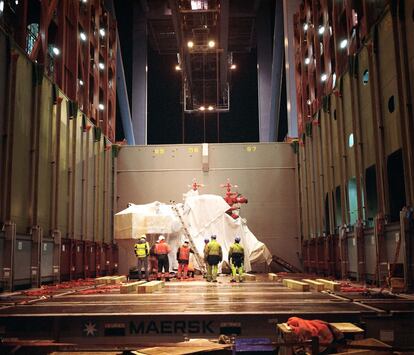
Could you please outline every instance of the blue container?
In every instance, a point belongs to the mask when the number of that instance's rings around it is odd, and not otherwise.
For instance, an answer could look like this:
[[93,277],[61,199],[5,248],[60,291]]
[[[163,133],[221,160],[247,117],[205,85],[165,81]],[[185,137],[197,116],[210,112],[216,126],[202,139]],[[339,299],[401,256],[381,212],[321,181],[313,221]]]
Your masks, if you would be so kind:
[[254,354],[259,354],[263,355],[268,354],[275,354],[277,350],[275,346],[271,345],[271,340],[268,338],[237,338],[235,341],[235,345],[233,349],[233,354],[247,355]]

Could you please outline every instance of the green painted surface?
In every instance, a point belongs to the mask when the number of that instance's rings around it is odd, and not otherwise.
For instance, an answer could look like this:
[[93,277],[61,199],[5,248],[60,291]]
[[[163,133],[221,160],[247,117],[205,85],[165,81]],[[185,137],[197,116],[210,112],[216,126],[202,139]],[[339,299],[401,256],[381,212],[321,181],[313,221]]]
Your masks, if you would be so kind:
[[58,173],[59,177],[58,202],[57,210],[58,216],[58,228],[61,232],[63,237],[67,236],[68,230],[68,205],[69,201],[68,190],[68,162],[69,156],[68,149],[69,141],[68,137],[69,131],[68,124],[66,98],[62,102],[61,107],[60,130],[59,129],[60,139],[60,148],[58,157],[59,161],[59,169]]
[[40,112],[39,143],[39,174],[37,190],[38,202],[38,223],[46,233],[50,230],[50,220],[51,186],[52,173],[51,156],[52,130],[53,109],[52,108],[52,84],[47,80],[43,80],[42,89],[42,95]]
[[87,195],[87,209],[86,213],[87,221],[87,235],[86,240],[95,240],[94,235],[94,214],[95,202],[94,198],[95,194],[94,192],[95,180],[94,182],[95,177],[94,166],[95,162],[94,153],[93,131],[91,129],[87,135],[88,152],[87,159],[87,167],[88,171],[87,178],[87,189],[86,187]]
[[79,116],[74,120],[74,131],[76,151],[75,153],[74,176],[75,185],[74,190],[74,235],[75,239],[81,239],[82,233],[81,216],[82,218],[82,176],[83,170],[82,157],[82,141],[81,137],[82,131],[82,122],[81,115],[77,115]]
[[26,233],[29,222],[29,202],[30,198],[29,194],[30,170],[30,144],[31,124],[33,115],[32,110],[32,89],[31,85],[32,79],[32,64],[24,59],[23,57],[19,57],[17,61],[16,82],[16,94],[14,106],[14,121],[13,144],[11,196],[11,219],[16,222],[17,233]]

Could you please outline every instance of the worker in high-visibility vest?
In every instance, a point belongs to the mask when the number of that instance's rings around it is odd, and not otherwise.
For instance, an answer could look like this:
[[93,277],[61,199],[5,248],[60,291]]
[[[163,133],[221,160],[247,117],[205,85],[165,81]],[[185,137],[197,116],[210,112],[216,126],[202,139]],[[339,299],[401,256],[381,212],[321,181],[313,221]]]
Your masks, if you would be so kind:
[[218,265],[222,260],[222,250],[221,246],[217,241],[216,235],[212,235],[210,241],[205,248],[205,255],[207,262],[207,276],[206,278],[207,282],[217,282]]
[[228,256],[228,260],[231,267],[232,275],[231,283],[236,281],[243,282],[243,278],[244,254],[244,249],[240,242],[240,237],[236,235],[234,243],[230,246]]
[[145,270],[145,277],[148,282],[149,280],[148,259],[150,248],[149,244],[146,240],[146,236],[147,235],[143,234],[135,245],[134,247],[134,251],[137,258],[138,278],[141,279],[141,271],[143,266]]
[[165,237],[161,235],[158,239],[158,242],[155,247],[155,254],[157,255],[158,263],[158,275],[157,279],[160,280],[165,277],[165,281],[170,281],[169,278],[169,260],[168,255],[171,250],[170,246],[166,243],[165,238]]
[[[203,256],[205,264],[207,265],[207,246],[210,241],[210,240],[207,236],[204,240],[204,243]],[[207,275],[204,271],[203,276],[203,278],[207,278]]]
[[177,279],[181,279],[181,277],[185,279],[187,279],[188,270],[190,255],[194,251],[190,248],[189,244],[189,240],[185,240],[182,246],[179,247],[177,251],[177,256],[178,266]]

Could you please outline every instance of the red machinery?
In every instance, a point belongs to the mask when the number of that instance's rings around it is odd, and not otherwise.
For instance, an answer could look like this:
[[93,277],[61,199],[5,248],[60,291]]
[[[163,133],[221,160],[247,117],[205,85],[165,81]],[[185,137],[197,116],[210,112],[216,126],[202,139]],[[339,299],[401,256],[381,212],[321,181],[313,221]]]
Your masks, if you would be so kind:
[[203,187],[206,185],[197,183],[196,178],[193,178],[193,181],[191,185],[187,185],[194,191],[196,191],[199,189],[197,188]]
[[226,192],[224,197],[223,197],[230,207],[231,208],[225,212],[235,219],[236,219],[240,216],[234,211],[241,209],[240,208],[239,204],[247,203],[248,202],[247,198],[237,192],[232,192],[231,189],[233,187],[238,188],[238,186],[236,185],[232,185],[229,178],[227,178],[227,180],[226,184],[219,185],[222,187],[226,188]]

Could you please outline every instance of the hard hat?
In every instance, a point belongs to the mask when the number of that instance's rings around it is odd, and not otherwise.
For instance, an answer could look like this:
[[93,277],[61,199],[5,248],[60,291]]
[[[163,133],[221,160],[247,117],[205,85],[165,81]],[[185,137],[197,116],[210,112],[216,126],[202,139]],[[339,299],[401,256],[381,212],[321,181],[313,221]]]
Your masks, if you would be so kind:
[[165,237],[162,235],[160,235],[158,239],[158,241],[165,240]]
[[235,242],[238,243],[240,242],[241,238],[238,236],[235,237]]
[[184,239],[184,243],[187,243],[188,245],[189,241],[187,238],[185,241]]
[[146,235],[144,234],[143,233],[140,237],[140,239],[142,239],[146,240]]
[[215,235],[211,235],[211,239],[216,239],[218,237]]
[[206,237],[204,240],[205,243],[208,243],[210,241],[209,238]]

